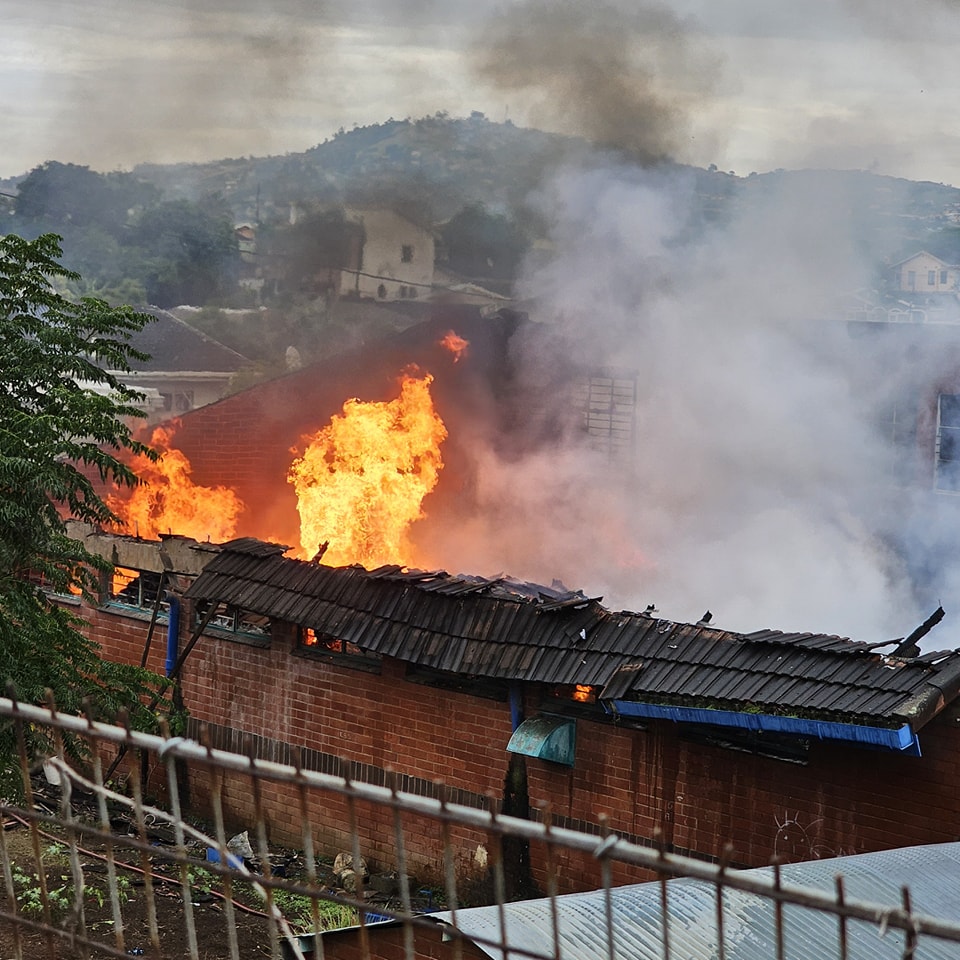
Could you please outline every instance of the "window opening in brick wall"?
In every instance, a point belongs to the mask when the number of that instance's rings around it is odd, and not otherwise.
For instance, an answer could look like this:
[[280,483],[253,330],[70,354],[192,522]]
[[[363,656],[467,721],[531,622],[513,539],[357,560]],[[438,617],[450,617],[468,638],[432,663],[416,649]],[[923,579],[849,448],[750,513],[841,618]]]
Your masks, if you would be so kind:
[[401,245],[401,261],[404,263],[409,263],[413,261],[414,255],[414,245]]
[[904,399],[897,399],[879,409],[877,426],[882,436],[891,446],[893,457],[893,478],[896,483],[907,484],[913,479],[916,470],[915,453],[917,442],[917,406],[915,401]]
[[[268,640],[271,635],[271,621],[269,616],[257,614],[232,604],[219,604],[217,609],[208,622],[207,628],[220,632],[234,634],[240,636]],[[196,623],[197,627],[202,622],[203,612],[198,609],[196,616]]]
[[[112,575],[109,580],[107,592],[107,605],[152,615],[156,602],[157,595],[160,588],[161,573],[121,567],[115,567]],[[158,618],[165,618],[168,614],[169,604],[165,601],[161,601],[158,612]]]
[[327,633],[308,627],[300,627],[298,632],[297,649],[305,654],[332,662],[341,663],[346,666],[379,671],[382,659],[379,654],[369,652],[350,642]]
[[935,489],[941,492],[960,493],[960,395],[948,394],[940,394],[938,400],[938,413],[935,452]]
[[71,603],[79,603],[81,596],[81,589],[72,584],[67,592],[55,589],[49,582],[45,575],[39,571],[31,570],[26,577],[28,582],[38,587],[50,597],[59,601],[67,601]]
[[160,392],[164,411],[175,412],[188,412],[194,408],[194,393],[192,390],[169,392]]

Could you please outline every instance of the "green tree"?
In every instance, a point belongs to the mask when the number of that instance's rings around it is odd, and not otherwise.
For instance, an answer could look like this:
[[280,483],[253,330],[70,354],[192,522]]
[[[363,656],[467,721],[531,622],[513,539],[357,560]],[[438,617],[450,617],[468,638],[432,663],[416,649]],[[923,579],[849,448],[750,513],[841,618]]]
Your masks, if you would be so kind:
[[197,204],[184,200],[166,201],[150,207],[141,214],[133,231],[132,240],[149,263],[145,269],[144,281],[150,302],[165,307],[187,304],[203,305],[220,296],[234,281],[239,258],[232,222],[227,208],[220,199],[214,197]]
[[491,213],[481,203],[471,203],[464,207],[443,226],[441,233],[447,251],[450,268],[471,279],[512,280],[529,246],[529,241],[515,221],[503,215]]
[[[12,679],[22,700],[39,703],[49,687],[62,710],[78,713],[86,698],[100,716],[112,716],[125,707],[139,727],[152,722],[142,701],[162,680],[141,669],[100,660],[97,645],[78,631],[79,621],[65,608],[52,602],[46,590],[63,594],[80,591],[93,598],[104,563],[67,535],[67,517],[102,525],[116,519],[98,492],[97,480],[132,486],[137,479],[122,457],[125,452],[157,455],[133,437],[129,423],[140,414],[135,405],[138,395],[105,370],[127,371],[130,359],[140,357],[127,340],[151,318],[128,307],[110,308],[104,301],[86,297],[74,303],[55,292],[54,284],[79,279],[61,265],[60,238],[48,234],[31,241],[10,234],[0,238],[0,577],[0,680]],[[0,792],[17,784],[11,728],[0,726]],[[34,749],[44,749],[34,732]]]
[[128,173],[116,172],[101,174],[82,166],[49,161],[33,169],[19,185],[16,206],[17,216],[25,221],[39,223],[48,229],[86,228],[94,225],[119,240],[127,225],[130,212],[157,203],[160,197],[158,189]]

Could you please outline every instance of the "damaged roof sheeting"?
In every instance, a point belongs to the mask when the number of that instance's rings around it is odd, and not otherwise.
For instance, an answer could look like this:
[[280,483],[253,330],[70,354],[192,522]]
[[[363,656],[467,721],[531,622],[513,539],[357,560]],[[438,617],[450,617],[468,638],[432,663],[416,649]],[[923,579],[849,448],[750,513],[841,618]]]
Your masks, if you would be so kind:
[[[218,601],[335,636],[370,652],[429,668],[470,677],[593,686],[608,712],[649,716],[699,724],[731,725],[722,716],[777,717],[779,732],[873,744],[901,750],[915,747],[914,733],[960,693],[960,654],[954,652],[911,658],[886,657],[871,645],[826,635],[769,631],[739,634],[700,624],[680,624],[637,613],[608,611],[595,599],[555,585],[549,589],[500,577],[488,579],[385,567],[370,572],[358,566],[338,568],[283,557],[283,547],[245,538],[224,545],[186,593],[197,601]],[[863,733],[855,728],[885,729],[886,734]],[[747,727],[765,730],[764,721],[752,720]]]
[[[776,956],[794,960],[816,957],[839,957],[899,960],[909,955],[902,933],[887,931],[881,920],[886,910],[894,911],[902,906],[904,885],[909,886],[911,907],[917,916],[960,923],[960,843],[945,843],[782,865],[780,873],[783,886],[835,895],[838,875],[843,875],[847,899],[878,904],[876,924],[851,919],[843,926],[843,950],[835,914],[787,903],[782,908],[782,930],[778,930],[776,913],[768,897],[727,887],[722,896],[724,921],[721,938],[717,922],[717,885],[689,878],[667,880],[665,892],[659,881],[540,899],[433,914],[432,918],[454,926],[493,960],[533,953],[543,956],[546,936],[556,930],[553,952],[567,960],[592,960],[598,956],[618,960],[658,960],[667,955],[681,957],[727,957],[731,960],[764,960]],[[915,956],[935,960],[957,957],[957,943],[923,935]],[[742,877],[761,880],[771,876],[772,867],[738,871]],[[664,912],[668,921],[669,951],[663,937]]]

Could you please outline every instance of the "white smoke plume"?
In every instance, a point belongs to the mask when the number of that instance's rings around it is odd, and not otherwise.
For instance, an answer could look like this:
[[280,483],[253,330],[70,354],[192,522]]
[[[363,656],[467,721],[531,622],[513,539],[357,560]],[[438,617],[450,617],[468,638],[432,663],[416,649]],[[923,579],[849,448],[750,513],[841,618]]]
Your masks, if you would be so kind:
[[[915,582],[916,510],[908,494],[894,485],[897,455],[876,426],[885,403],[898,393],[897,356],[884,340],[853,338],[837,313],[836,296],[863,286],[873,265],[862,257],[847,198],[813,178],[744,203],[731,223],[702,231],[689,229],[693,187],[687,174],[612,164],[567,171],[539,199],[541,213],[551,219],[555,258],[525,278],[526,292],[539,302],[538,317],[572,339],[586,364],[611,364],[636,370],[639,386],[636,454],[630,463],[613,462],[572,438],[526,456],[500,456],[491,446],[479,457],[478,512],[444,547],[444,563],[506,572],[546,583],[556,576],[617,608],[642,609],[651,602],[669,619],[696,621],[709,607],[718,626],[745,631],[767,627],[835,633],[875,641],[908,633],[932,610],[930,592]],[[931,352],[929,377],[936,379],[936,358]]]

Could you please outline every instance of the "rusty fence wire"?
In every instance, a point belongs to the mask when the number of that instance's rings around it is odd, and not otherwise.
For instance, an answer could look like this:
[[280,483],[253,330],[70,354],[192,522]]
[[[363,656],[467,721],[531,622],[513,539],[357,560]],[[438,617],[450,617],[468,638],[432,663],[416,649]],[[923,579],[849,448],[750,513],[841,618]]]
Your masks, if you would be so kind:
[[[895,903],[875,903],[849,896],[842,876],[827,890],[788,884],[777,866],[766,872],[740,870],[626,842],[613,834],[596,836],[551,826],[549,810],[536,822],[448,802],[442,790],[433,798],[210,748],[192,739],[153,736],[0,698],[0,722],[16,731],[17,755],[2,760],[21,782],[16,797],[2,802],[0,920],[0,958],[129,957],[245,960],[249,958],[484,957],[559,960],[587,957],[677,960],[747,958],[960,957],[960,923],[915,912],[906,886]],[[542,898],[520,906],[506,901],[505,838],[536,847],[545,871]],[[390,836],[394,886],[387,895],[373,899],[366,878],[358,823],[378,810],[380,829]],[[456,861],[455,834],[486,839],[489,907],[467,906]],[[343,819],[349,883],[332,884],[324,873],[312,825],[318,812],[335,808]],[[570,896],[558,896],[558,864],[571,854],[595,862],[598,888],[577,907],[586,918],[582,931],[569,917]],[[299,829],[299,848],[279,855],[269,842],[265,796],[279,786],[288,791]],[[408,868],[409,823],[429,824],[435,840],[437,869],[433,889],[421,889]],[[254,815],[238,847],[224,813],[224,784],[241,778],[249,787]],[[616,863],[632,865],[657,878],[628,902],[655,906],[645,914],[632,905],[624,914],[622,891],[611,880]],[[208,786],[201,819],[183,802],[198,774]],[[30,756],[26,745],[45,733],[52,748],[46,757]],[[707,892],[709,909],[691,915],[690,891]]]

